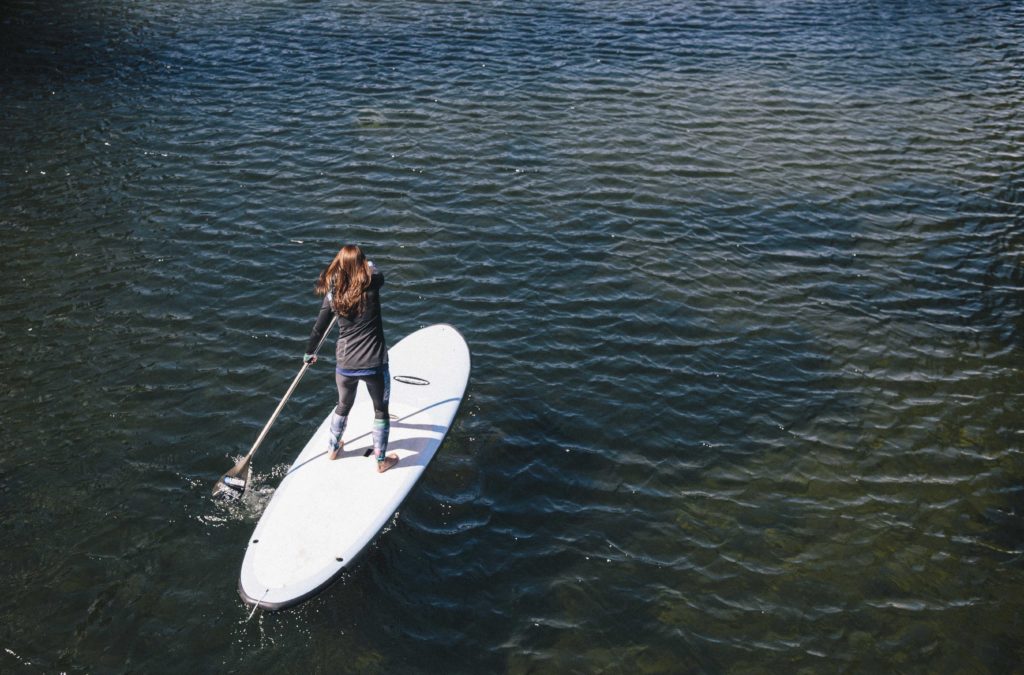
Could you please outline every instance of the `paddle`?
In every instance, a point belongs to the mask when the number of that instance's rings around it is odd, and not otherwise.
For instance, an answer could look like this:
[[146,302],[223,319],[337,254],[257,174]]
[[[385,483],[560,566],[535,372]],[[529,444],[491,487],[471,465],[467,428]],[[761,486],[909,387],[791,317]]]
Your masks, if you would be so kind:
[[[241,498],[247,486],[250,476],[249,465],[252,457],[262,442],[287,401],[312,362],[304,364],[292,382],[290,386],[248,453],[217,481],[212,492],[214,498],[229,500],[233,500]],[[313,354],[316,355],[337,319],[335,315],[326,329]]]

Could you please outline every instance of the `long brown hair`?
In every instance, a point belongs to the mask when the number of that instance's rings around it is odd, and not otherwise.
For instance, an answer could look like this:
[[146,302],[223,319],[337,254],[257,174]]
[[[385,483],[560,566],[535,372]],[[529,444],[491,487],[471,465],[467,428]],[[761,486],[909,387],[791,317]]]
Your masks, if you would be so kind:
[[332,306],[336,314],[347,317],[361,313],[365,308],[365,293],[371,282],[371,274],[363,251],[357,245],[347,245],[342,247],[327,267],[321,272],[313,290],[320,296],[332,291]]

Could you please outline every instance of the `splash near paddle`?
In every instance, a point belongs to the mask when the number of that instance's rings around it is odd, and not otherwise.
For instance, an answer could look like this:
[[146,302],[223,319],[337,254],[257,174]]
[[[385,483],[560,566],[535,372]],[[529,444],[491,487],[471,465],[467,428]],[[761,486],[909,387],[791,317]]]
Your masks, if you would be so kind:
[[418,330],[389,349],[391,381],[390,411],[391,423],[388,453],[398,455],[398,464],[384,473],[377,473],[377,463],[372,454],[371,429],[374,415],[371,400],[361,385],[344,436],[344,450],[336,461],[327,459],[330,414],[323,420],[280,483],[250,538],[241,569],[238,589],[244,602],[262,609],[277,610],[292,606],[319,593],[351,565],[386,524],[415,485],[443,441],[462,401],[470,371],[470,352],[464,339],[454,327],[441,324]]

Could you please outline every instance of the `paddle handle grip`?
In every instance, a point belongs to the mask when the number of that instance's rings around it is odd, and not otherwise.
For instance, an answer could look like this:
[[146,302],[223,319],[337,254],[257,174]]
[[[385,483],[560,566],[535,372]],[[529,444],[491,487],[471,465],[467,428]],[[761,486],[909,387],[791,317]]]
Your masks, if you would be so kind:
[[[302,367],[292,382],[287,391],[277,406],[274,412],[264,427],[250,450],[247,454],[245,459],[248,460],[255,452],[266,436],[269,430],[276,420],[284,406],[296,388],[301,379],[312,363],[304,363]],[[333,316],[321,339],[313,353],[314,355],[318,353],[327,336],[335,324],[337,317]]]

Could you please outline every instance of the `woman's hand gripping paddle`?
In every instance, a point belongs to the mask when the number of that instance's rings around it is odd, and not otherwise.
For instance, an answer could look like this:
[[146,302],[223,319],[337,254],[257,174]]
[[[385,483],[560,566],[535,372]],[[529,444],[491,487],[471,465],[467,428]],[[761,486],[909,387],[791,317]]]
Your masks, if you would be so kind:
[[217,481],[212,492],[215,499],[231,500],[241,499],[251,477],[250,461],[306,371],[315,360],[315,356],[335,323],[337,317],[333,317],[324,333],[313,354],[314,358],[306,360],[285,394],[248,453],[229,471]]

